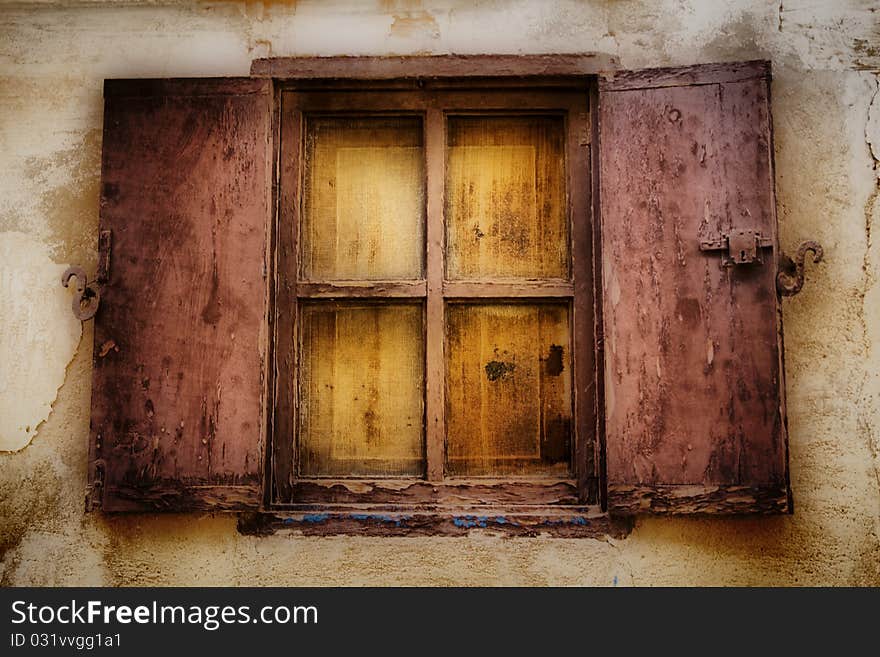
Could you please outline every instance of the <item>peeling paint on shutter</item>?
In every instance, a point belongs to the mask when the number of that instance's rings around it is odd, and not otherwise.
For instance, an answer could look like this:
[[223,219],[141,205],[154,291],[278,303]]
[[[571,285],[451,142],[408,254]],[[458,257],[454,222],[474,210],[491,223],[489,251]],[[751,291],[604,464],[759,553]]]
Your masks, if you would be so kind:
[[113,236],[109,276],[96,317],[90,455],[91,500],[107,511],[156,510],[180,511],[257,508],[262,498],[265,377],[268,295],[265,275],[270,219],[272,81],[241,79],[193,79],[189,80],[115,80],[106,82],[100,228]]
[[787,443],[779,304],[775,286],[777,237],[769,92],[770,68],[764,61],[735,64],[625,72],[600,82],[599,110],[600,188],[602,250],[608,503],[611,513],[774,513],[790,511]]

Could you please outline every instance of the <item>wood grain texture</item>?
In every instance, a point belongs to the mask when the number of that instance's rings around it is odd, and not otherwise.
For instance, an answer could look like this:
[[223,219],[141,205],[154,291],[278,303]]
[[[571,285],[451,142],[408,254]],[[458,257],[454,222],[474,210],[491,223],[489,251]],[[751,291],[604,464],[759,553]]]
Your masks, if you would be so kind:
[[445,158],[445,117],[440,109],[429,109],[426,114],[426,147],[428,155],[427,172],[427,288],[426,313],[426,433],[427,477],[431,482],[442,481],[444,474],[446,425],[445,394],[445,323],[443,290],[444,268],[444,224],[443,213]]
[[208,486],[196,484],[183,484],[170,480],[154,484],[109,484],[106,491],[107,497],[113,500],[111,509],[106,507],[104,511],[125,512],[150,511],[184,513],[201,512],[245,511],[260,508],[256,501],[262,497],[262,488],[260,484],[242,485],[226,485]]
[[788,495],[785,487],[726,485],[680,485],[664,486],[652,485],[642,486],[610,485],[609,496],[613,503],[612,511],[616,515],[654,514],[659,515],[687,515],[698,514],[713,515],[777,514],[788,512]]
[[[777,242],[767,78],[753,76],[745,81],[600,91],[600,143],[607,466],[609,510],[632,513],[634,506],[624,487],[719,486],[712,510],[725,510],[724,491],[743,486],[762,491],[775,499],[787,492],[787,440],[782,389],[775,258],[767,256],[764,263],[722,268],[719,253],[699,252],[699,242],[734,228],[753,229]],[[732,494],[727,505],[733,513],[748,510]],[[653,509],[672,513],[677,503],[671,498]],[[696,508],[683,500],[679,512]],[[711,79],[720,77],[714,66]]]
[[446,274],[449,279],[491,279],[496,278],[568,279],[570,256],[565,171],[565,132],[563,116],[450,116],[447,125],[447,167],[445,195],[446,243]]
[[301,172],[303,129],[303,117],[292,94],[278,92],[280,106],[276,106],[276,114],[278,142],[276,218],[274,228],[274,266],[273,277],[274,309],[272,331],[272,410],[270,428],[270,444],[268,470],[267,503],[289,499],[296,463],[295,437],[296,431],[296,392],[298,303],[293,302],[297,297],[299,227],[301,211]]
[[384,89],[379,91],[366,89],[362,86],[352,88],[328,90],[324,88],[300,90],[296,87],[283,93],[305,113],[319,113],[336,114],[347,113],[360,114],[373,112],[394,115],[412,112],[422,112],[432,109],[460,112],[500,111],[519,112],[551,112],[567,109],[571,111],[583,111],[585,82],[569,80],[569,85],[535,88],[531,86],[507,88],[489,81],[466,88],[429,89],[427,84],[419,85],[413,90]]
[[563,476],[570,472],[573,431],[570,333],[568,304],[491,305],[453,304],[447,308],[447,473],[453,476],[544,475]]
[[615,91],[682,86],[691,86],[709,84],[721,84],[751,80],[770,79],[770,62],[761,60],[735,63],[704,64],[692,66],[644,69],[628,71],[617,71],[599,78],[599,88],[603,91]]
[[297,296],[302,299],[335,298],[409,298],[426,296],[426,281],[368,281],[300,282],[296,286]]
[[103,510],[188,510],[198,508],[259,508],[262,484],[267,308],[267,243],[270,219],[271,153],[271,84],[265,80],[204,80],[108,81],[105,104],[100,229],[112,231],[112,268],[96,321],[91,429],[95,462],[104,473]]
[[281,173],[282,123],[282,94],[277,85],[273,85],[273,103],[271,121],[271,164],[273,172],[273,183],[271,187],[270,206],[272,215],[269,230],[267,268],[268,289],[267,336],[266,396],[266,428],[262,467],[263,474],[261,495],[263,508],[268,508],[272,502],[275,488],[274,458],[275,454],[274,439],[278,418],[278,374],[279,338],[283,336],[278,327],[279,316],[283,313],[291,313],[289,309],[281,310],[277,301],[280,281],[279,272],[282,267],[282,252],[286,251],[279,231],[281,192]]
[[573,423],[575,437],[573,471],[577,478],[581,503],[596,503],[599,498],[599,472],[596,457],[597,429],[597,353],[596,304],[598,299],[593,248],[596,234],[592,203],[593,196],[591,168],[592,118],[595,112],[585,111],[594,104],[591,102],[580,110],[567,116],[567,127],[570,134],[566,142],[566,168],[568,177],[572,264],[572,276],[574,287],[571,312],[574,409]]
[[[587,385],[591,392],[590,401],[593,405],[591,430],[595,432],[591,446],[593,467],[589,473],[593,478],[593,496],[590,501],[599,503],[603,509],[607,509],[607,480],[605,438],[605,389],[604,328],[602,298],[600,291],[602,263],[601,206],[600,192],[599,139],[598,80],[589,89],[590,122],[592,138],[589,147],[589,158],[591,228],[592,248],[590,290],[593,312],[590,336],[593,340],[593,369],[588,375],[592,378]],[[581,270],[576,266],[575,273]]]
[[482,298],[510,299],[533,298],[551,298],[555,297],[570,298],[575,294],[575,285],[571,283],[555,281],[528,280],[519,282],[467,281],[446,281],[443,285],[443,294],[447,299]]
[[153,98],[186,95],[193,97],[198,96],[218,96],[258,94],[263,97],[267,92],[266,81],[252,78],[172,78],[108,79],[104,81],[104,99],[128,97]]
[[365,56],[264,58],[253,60],[250,75],[293,80],[300,79],[347,79],[380,80],[400,78],[435,77],[466,77],[587,76],[616,68],[616,58],[602,53],[578,53],[559,55],[444,55],[422,56]]
[[401,505],[470,506],[528,505],[561,506],[577,504],[579,497],[576,482],[570,480],[548,479],[532,480],[449,479],[441,482],[407,479],[301,479],[295,483],[294,497],[296,501],[290,508],[319,504],[348,504]]

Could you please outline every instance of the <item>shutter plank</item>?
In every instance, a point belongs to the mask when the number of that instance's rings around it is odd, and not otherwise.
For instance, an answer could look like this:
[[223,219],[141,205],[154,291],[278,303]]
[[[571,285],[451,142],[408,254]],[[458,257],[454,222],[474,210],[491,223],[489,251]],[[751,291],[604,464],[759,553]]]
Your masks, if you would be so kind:
[[[613,513],[726,513],[781,512],[789,509],[787,454],[776,272],[776,223],[768,88],[769,66],[753,63],[626,73],[600,84],[600,192],[602,235],[608,506]],[[722,267],[720,251],[700,251],[700,242],[735,229],[757,230],[775,246],[760,250],[764,262]]]
[[188,80],[122,80],[106,82],[100,229],[113,233],[110,275],[96,316],[92,417],[93,488],[101,485],[104,511],[256,508],[261,503],[262,439],[265,430],[264,373],[267,326],[267,240],[269,236],[271,81],[241,79]]

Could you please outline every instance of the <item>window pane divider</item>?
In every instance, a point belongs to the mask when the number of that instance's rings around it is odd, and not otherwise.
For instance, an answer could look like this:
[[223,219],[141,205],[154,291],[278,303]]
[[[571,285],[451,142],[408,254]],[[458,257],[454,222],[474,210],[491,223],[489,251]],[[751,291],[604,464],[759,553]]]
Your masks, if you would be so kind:
[[427,292],[427,281],[337,281],[329,282],[307,281],[299,281],[295,290],[299,299],[342,298],[416,298],[425,297]]
[[443,480],[445,452],[445,425],[444,308],[443,289],[444,267],[444,216],[445,156],[445,120],[442,110],[432,108],[426,112],[425,125],[425,142],[427,186],[427,237],[426,254],[427,276],[426,325],[426,472],[428,481],[437,482]]
[[447,298],[569,298],[574,296],[575,284],[568,282],[538,281],[504,282],[488,281],[446,281],[443,286],[443,295]]

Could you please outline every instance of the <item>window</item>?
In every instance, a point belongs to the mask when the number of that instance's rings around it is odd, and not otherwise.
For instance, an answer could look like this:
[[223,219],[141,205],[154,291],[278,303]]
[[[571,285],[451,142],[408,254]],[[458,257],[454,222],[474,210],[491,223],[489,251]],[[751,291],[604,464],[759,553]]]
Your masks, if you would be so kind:
[[588,83],[523,88],[456,87],[451,82],[402,91],[284,90],[281,94],[281,199],[279,234],[294,262],[283,268],[282,288],[291,292],[275,300],[292,331],[279,343],[276,359],[280,379],[295,382],[276,398],[276,417],[286,430],[274,433],[273,503],[288,505],[386,502],[447,505],[452,500],[515,500],[536,505],[561,496],[570,503],[598,503],[595,460],[582,458],[595,450],[594,386],[582,385],[594,378],[590,198],[589,143],[579,137],[589,132]]
[[110,511],[165,510],[254,511],[307,532],[455,532],[486,526],[521,533],[595,534],[609,531],[611,515],[643,513],[776,513],[790,510],[779,304],[768,64],[760,62],[607,73],[608,63],[589,56],[523,57],[331,58],[256,61],[251,78],[107,81],[101,207],[101,304],[96,317],[88,504]]

